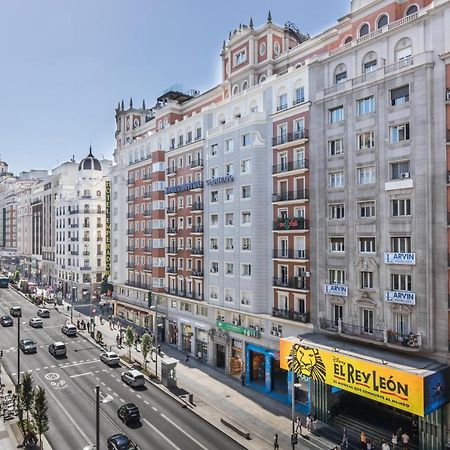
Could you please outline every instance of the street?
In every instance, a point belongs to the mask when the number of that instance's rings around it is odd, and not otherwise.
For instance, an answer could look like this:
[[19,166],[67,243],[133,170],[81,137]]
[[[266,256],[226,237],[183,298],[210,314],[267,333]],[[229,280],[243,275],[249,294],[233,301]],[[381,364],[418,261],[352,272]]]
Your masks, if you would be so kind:
[[[131,389],[121,381],[120,375],[126,368],[122,366],[110,368],[99,360],[100,350],[81,336],[70,338],[61,333],[61,326],[65,323],[66,318],[50,308],[51,317],[44,320],[44,327],[36,330],[28,325],[29,319],[36,316],[37,307],[10,289],[3,289],[0,293],[0,315],[9,314],[9,307],[17,305],[22,307],[21,330],[21,339],[30,338],[36,341],[38,349],[36,354],[25,355],[21,353],[21,373],[28,371],[32,372],[35,385],[45,386],[50,414],[50,429],[45,435],[54,449],[81,449],[87,445],[95,443],[95,386],[99,384],[101,393],[100,440],[100,449],[106,449],[106,440],[110,435],[121,432],[128,435],[142,449],[239,449],[241,446],[148,382],[144,388]],[[15,383],[17,376],[17,319],[14,319],[14,327],[0,327],[1,345],[4,354],[2,364]],[[139,407],[141,415],[141,424],[130,427],[123,424],[117,416],[117,410],[120,405],[131,401]],[[65,342],[67,349],[67,357],[58,360],[49,354],[48,345],[55,341]]]

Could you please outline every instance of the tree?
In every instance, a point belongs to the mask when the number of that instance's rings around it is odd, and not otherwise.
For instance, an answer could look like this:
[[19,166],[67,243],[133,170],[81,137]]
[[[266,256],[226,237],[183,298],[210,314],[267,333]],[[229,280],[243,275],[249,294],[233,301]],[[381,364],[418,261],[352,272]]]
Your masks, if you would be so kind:
[[141,340],[141,348],[142,354],[144,358],[144,370],[146,370],[147,364],[147,359],[146,359],[152,345],[152,340],[151,336],[147,333],[144,333]]
[[20,402],[26,412],[27,422],[29,422],[29,414],[32,407],[34,398],[33,378],[31,372],[26,372],[22,378],[21,384],[19,392],[20,398]]
[[131,363],[131,348],[134,344],[134,334],[133,330],[131,326],[128,326],[125,332],[125,344],[128,348],[128,358]]
[[13,280],[16,284],[20,281],[20,277],[21,275],[19,271],[17,270],[16,270],[13,276]]
[[42,436],[49,428],[48,403],[46,399],[45,388],[39,386],[36,389],[32,414],[36,426],[36,430],[39,436],[39,440],[40,448],[42,450],[43,446],[42,440]]

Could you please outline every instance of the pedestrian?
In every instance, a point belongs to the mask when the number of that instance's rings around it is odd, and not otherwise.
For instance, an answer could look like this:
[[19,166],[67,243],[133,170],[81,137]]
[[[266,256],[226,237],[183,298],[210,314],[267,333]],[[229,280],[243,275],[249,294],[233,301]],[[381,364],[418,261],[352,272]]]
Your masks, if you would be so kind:
[[368,450],[372,450],[372,443],[370,439],[367,439],[366,449]]
[[80,329],[80,321],[78,318],[77,323],[77,329]]
[[362,431],[360,435],[361,450],[367,450],[367,439],[366,435],[364,431]]
[[90,332],[90,322],[87,322],[87,328],[89,334]]
[[386,440],[383,440],[382,447],[381,445],[381,450],[391,450],[389,445]]
[[408,450],[409,439],[410,439],[409,435],[405,431],[402,435],[401,438],[403,449],[404,450]]
[[116,342],[118,347],[120,347],[119,344],[120,340],[120,336],[117,332],[116,338]]
[[121,335],[120,334],[119,343],[120,347],[122,347],[123,340],[123,336]]
[[186,355],[185,363],[188,364],[190,359],[190,356],[188,352]]
[[242,371],[240,377],[241,381],[241,385],[244,386],[245,386],[245,372]]
[[279,434],[275,433],[273,441],[273,449],[275,450],[279,450],[280,446],[279,448],[278,439],[278,435]]
[[295,432],[300,434],[301,437],[302,435],[302,424],[300,416],[297,416],[296,419],[296,425]]
[[314,432],[317,430],[317,418],[316,413],[314,413],[312,419],[312,428]]
[[312,421],[311,416],[309,413],[306,418],[306,429],[309,431],[311,431],[311,425]]

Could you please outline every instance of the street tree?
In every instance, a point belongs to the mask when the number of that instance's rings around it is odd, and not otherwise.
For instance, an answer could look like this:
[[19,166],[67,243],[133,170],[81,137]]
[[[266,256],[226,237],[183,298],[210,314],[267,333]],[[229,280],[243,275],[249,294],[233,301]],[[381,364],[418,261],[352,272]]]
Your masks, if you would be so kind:
[[152,339],[148,332],[143,334],[141,341],[141,348],[142,354],[144,358],[144,370],[146,370],[147,364],[147,355],[148,355],[152,345]]
[[125,335],[125,344],[128,348],[128,358],[131,363],[131,349],[134,344],[134,341],[135,339],[133,330],[131,326],[129,326],[126,328]]
[[36,389],[32,414],[35,424],[37,432],[39,436],[39,446],[40,450],[44,449],[43,448],[42,436],[49,428],[49,424],[48,403],[46,397],[45,388],[39,386]]
[[33,378],[31,372],[26,372],[22,378],[21,384],[19,392],[20,398],[20,403],[25,411],[26,413],[27,422],[29,423],[29,414],[33,404],[34,396]]

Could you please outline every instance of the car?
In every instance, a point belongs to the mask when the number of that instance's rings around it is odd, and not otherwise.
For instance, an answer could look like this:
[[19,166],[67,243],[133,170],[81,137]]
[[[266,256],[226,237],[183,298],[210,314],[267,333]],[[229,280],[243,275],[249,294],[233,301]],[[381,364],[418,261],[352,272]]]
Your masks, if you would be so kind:
[[41,317],[42,318],[50,318],[50,311],[48,309],[42,308],[37,310],[37,316]]
[[127,424],[140,421],[140,413],[138,407],[133,403],[126,403],[119,407],[117,411],[118,416],[127,426]]
[[126,435],[122,434],[116,434],[111,436],[107,440],[107,446],[108,450],[139,450],[136,444],[132,441]]
[[34,328],[42,328],[43,326],[43,322],[41,318],[39,317],[35,317],[29,320],[29,325]]
[[36,353],[37,351],[37,347],[35,342],[31,339],[22,339],[21,341],[20,339],[19,347],[22,351],[24,353]]
[[0,322],[3,327],[13,326],[13,320],[11,316],[6,315],[1,317]]
[[22,316],[21,307],[17,306],[14,306],[10,308],[10,315],[13,317],[20,317]]
[[65,357],[66,355],[66,347],[64,343],[62,342],[57,341],[49,345],[48,349],[49,353],[55,357],[62,356],[60,357]]
[[143,374],[139,371],[135,369],[133,369],[122,373],[121,376],[122,381],[129,385],[129,386],[134,387],[144,386],[145,382],[145,378]]
[[119,365],[120,361],[119,355],[117,353],[113,352],[105,352],[100,355],[100,357],[101,361],[110,366],[113,365]]
[[75,325],[73,324],[64,324],[61,329],[62,333],[67,335],[68,336],[76,336],[77,332],[77,329]]

